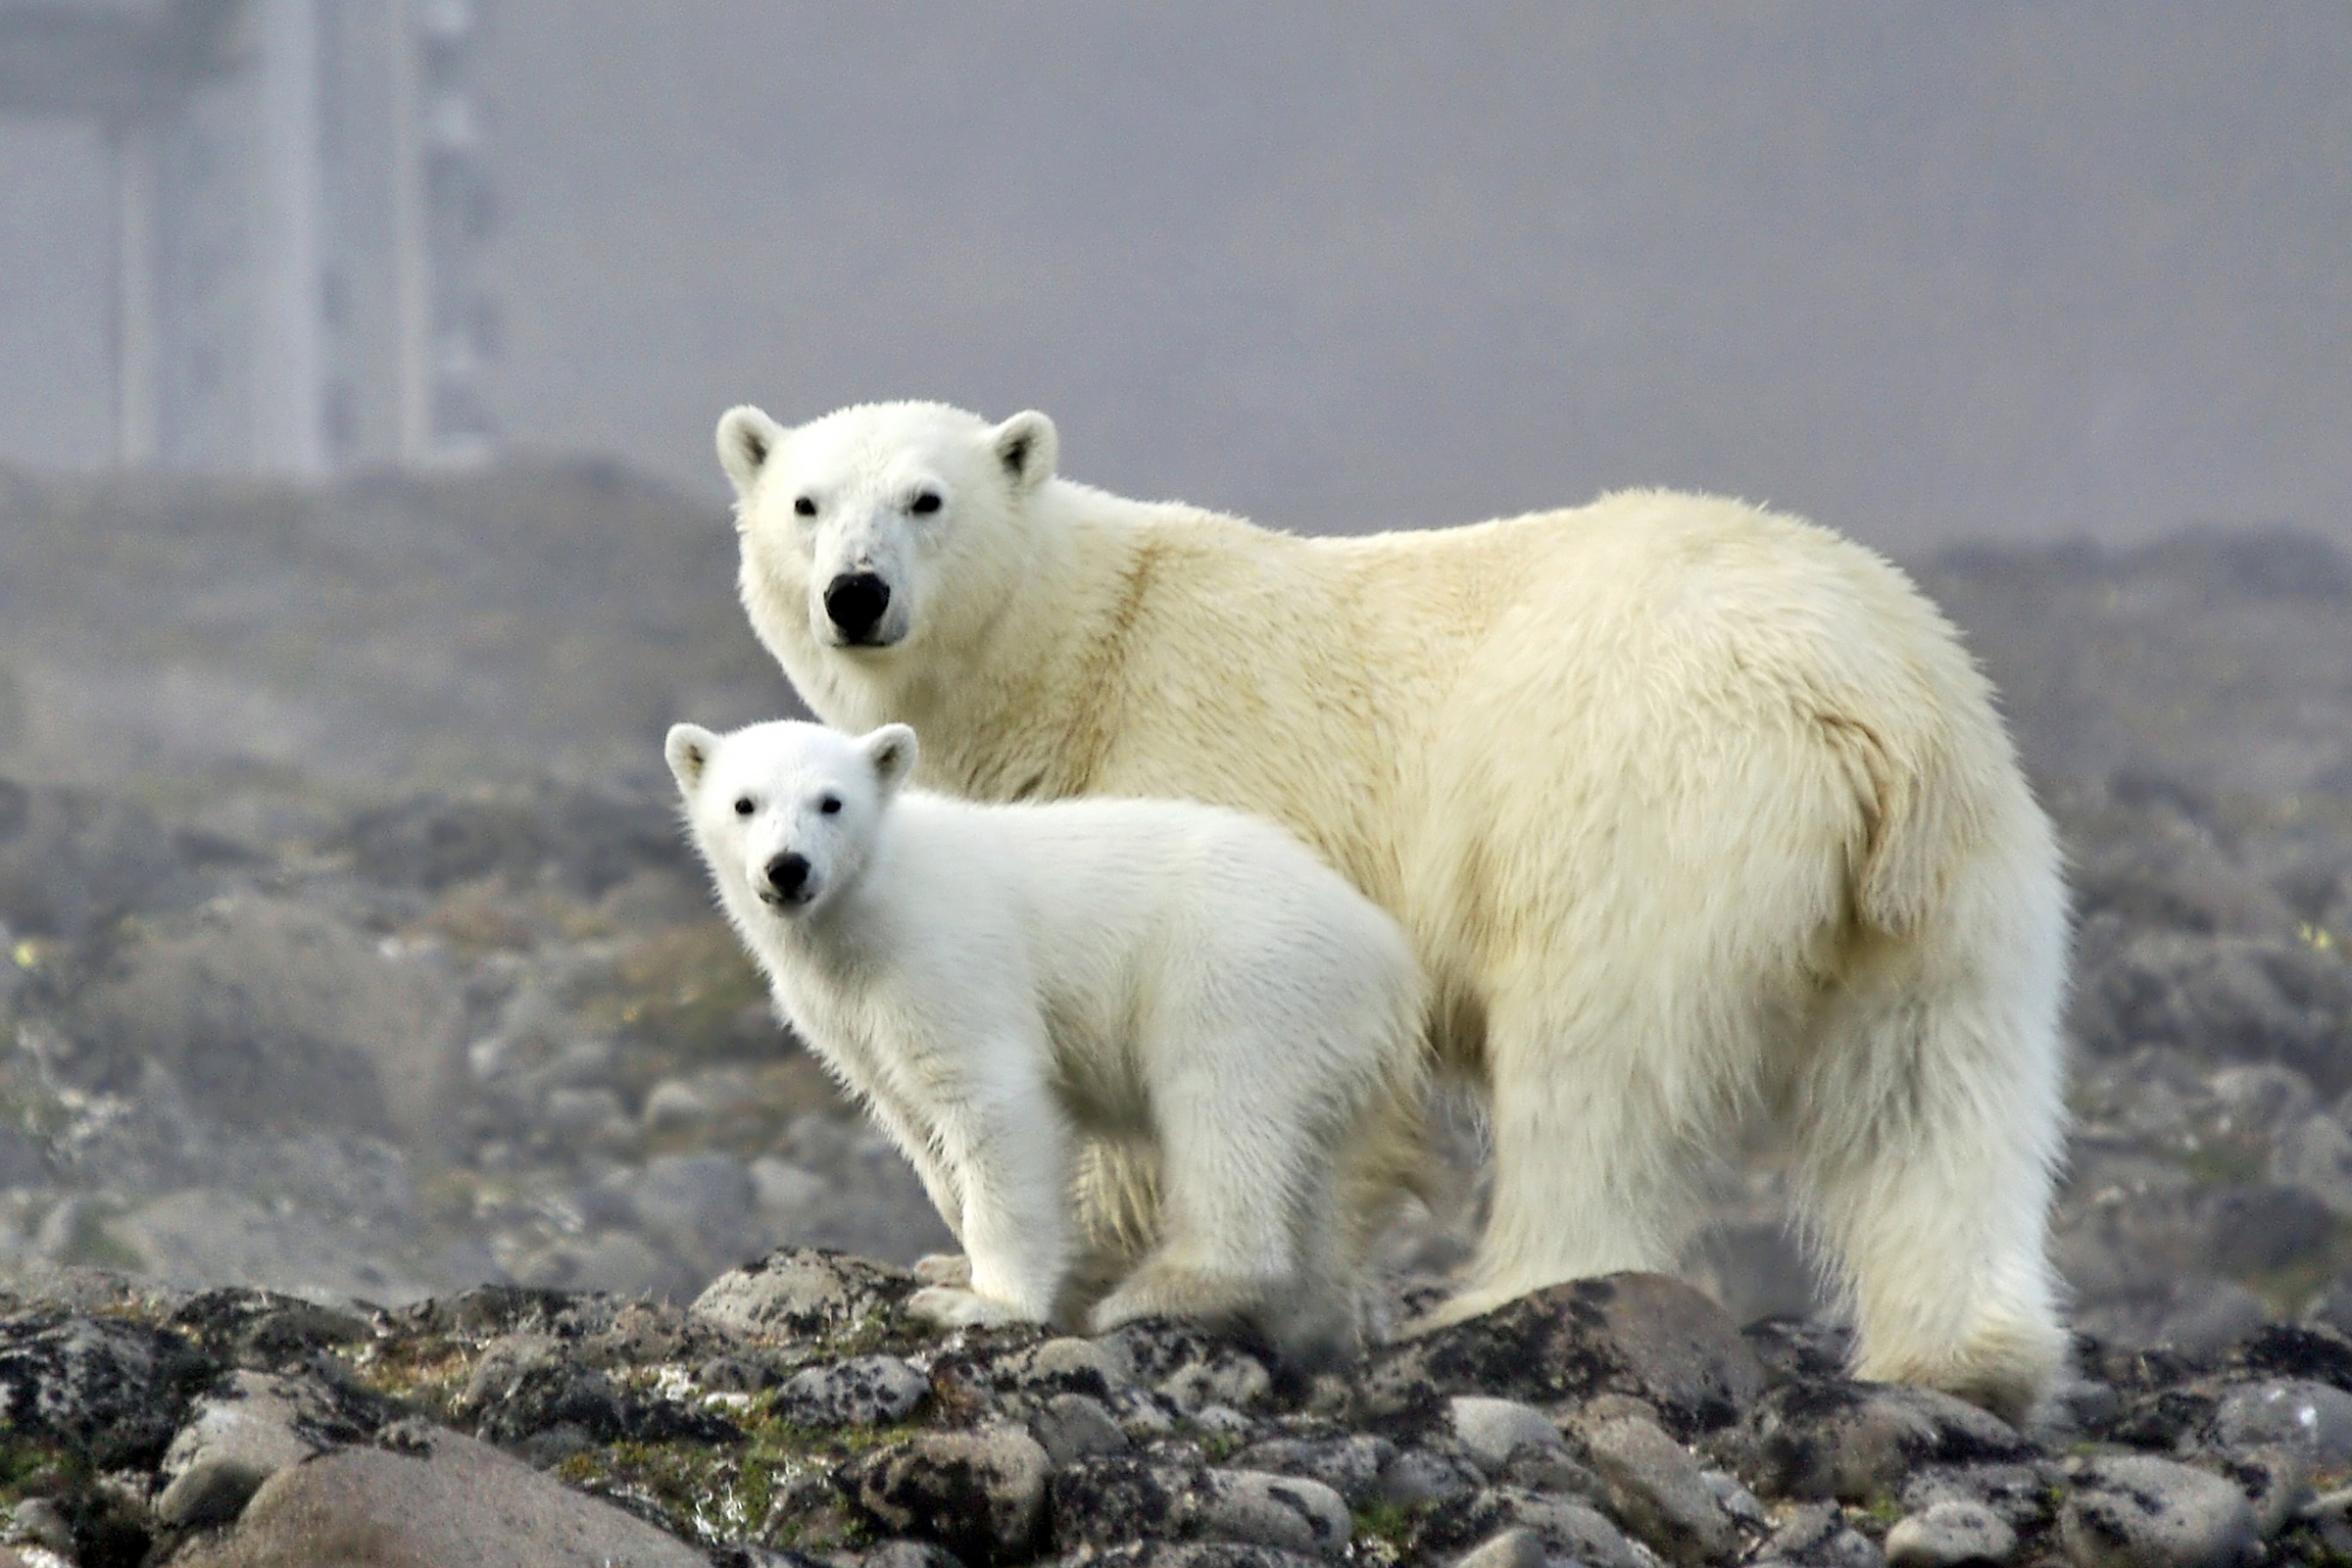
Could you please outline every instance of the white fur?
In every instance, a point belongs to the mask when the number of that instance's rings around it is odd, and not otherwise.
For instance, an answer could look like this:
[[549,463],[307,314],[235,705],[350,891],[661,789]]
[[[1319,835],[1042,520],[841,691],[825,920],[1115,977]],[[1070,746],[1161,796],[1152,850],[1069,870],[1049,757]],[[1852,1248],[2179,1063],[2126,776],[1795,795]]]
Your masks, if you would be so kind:
[[[1410,1135],[1423,996],[1406,941],[1395,922],[1271,823],[1188,802],[1106,800],[1050,806],[983,806],[898,788],[916,753],[913,732],[894,724],[858,740],[814,725],[777,721],[720,737],[687,724],[672,729],[666,751],[726,911],[770,981],[779,1008],[906,1152],[970,1260],[968,1284],[933,1284],[915,1305],[940,1322],[1048,1321],[1084,1312],[1089,1250],[1113,1236],[1152,1250],[1091,1316],[1095,1328],[1155,1314],[1251,1316],[1291,1349],[1321,1351],[1352,1335],[1351,1275],[1394,1184],[1372,1170],[1373,1152]],[[769,868],[787,855],[807,863],[788,901]]]
[[[1432,981],[1436,1053],[1489,1083],[1497,1163],[1493,1216],[1454,1317],[1562,1278],[1670,1263],[1693,1219],[1692,1173],[1748,1105],[1777,1111],[1807,1191],[1807,1227],[1856,1306],[1862,1374],[1939,1386],[2015,1413],[2044,1388],[2063,1355],[2044,1232],[2063,1121],[2058,1019],[2068,940],[2057,851],[1980,674],[1947,622],[1890,564],[1820,527],[1723,499],[1651,491],[1450,530],[1305,540],[1181,506],[1136,503],[1039,472],[1054,444],[1036,414],[994,427],[960,411],[925,404],[857,407],[788,431],[755,409],[730,411],[718,429],[739,492],[743,598],[756,630],[819,715],[852,728],[904,719],[923,729],[925,780],[986,799],[1161,794],[1227,804],[1283,821],[1403,923]],[[899,611],[886,646],[842,648],[823,633],[823,572],[859,552],[888,571]],[[944,497],[927,516],[902,510],[915,482]],[[1029,462],[1013,473],[1000,452],[1016,429]]]

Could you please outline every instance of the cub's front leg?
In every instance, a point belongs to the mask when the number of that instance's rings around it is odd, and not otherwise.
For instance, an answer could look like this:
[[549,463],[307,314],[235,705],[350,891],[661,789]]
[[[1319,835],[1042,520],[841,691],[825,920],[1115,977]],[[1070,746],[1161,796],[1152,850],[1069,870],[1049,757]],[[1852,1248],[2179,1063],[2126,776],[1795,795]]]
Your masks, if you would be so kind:
[[909,1313],[942,1326],[1052,1321],[1070,1264],[1072,1242],[1068,1193],[1074,1137],[1044,1079],[1045,1043],[1040,1029],[981,1049],[958,1083],[945,1085],[933,1109],[939,1150],[962,1210],[954,1226],[968,1258],[967,1281],[927,1285],[906,1302]]

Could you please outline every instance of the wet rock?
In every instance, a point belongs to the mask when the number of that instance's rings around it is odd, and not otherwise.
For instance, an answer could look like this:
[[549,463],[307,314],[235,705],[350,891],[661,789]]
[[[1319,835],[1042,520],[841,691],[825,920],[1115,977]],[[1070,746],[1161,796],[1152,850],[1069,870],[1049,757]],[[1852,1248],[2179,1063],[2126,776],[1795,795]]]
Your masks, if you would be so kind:
[[1612,1511],[1634,1533],[1670,1561],[1690,1566],[1730,1557],[1741,1544],[1739,1530],[1690,1453],[1653,1422],[1634,1415],[1590,1422],[1580,1429],[1592,1465],[1605,1483]]
[[2032,1456],[2034,1447],[1999,1418],[1946,1395],[1926,1389],[1826,1381],[1786,1385],[1763,1397],[1744,1432],[1746,1476],[1763,1495],[1863,1502],[1898,1484],[1907,1473],[1922,1465],[2019,1460]]
[[710,1322],[760,1338],[792,1340],[823,1336],[894,1307],[916,1288],[910,1275],[868,1260],[822,1250],[789,1248],[717,1277],[694,1301],[691,1311]]
[[1494,1487],[1464,1500],[1440,1506],[1424,1519],[1414,1538],[1414,1550],[1425,1558],[1453,1556],[1508,1531],[1523,1530],[1533,1536],[1548,1555],[1565,1556],[1597,1568],[1648,1568],[1651,1559],[1599,1511],[1582,1502],[1507,1487]]
[[2261,1550],[2256,1521],[2246,1497],[2232,1484],[2204,1471],[2152,1456],[2122,1456],[2082,1464],[2060,1514],[2061,1537],[2077,1568],[2227,1568],[2253,1561]]
[[1949,1499],[1899,1519],[1887,1532],[1884,1553],[1890,1568],[1954,1568],[1973,1563],[1997,1564],[2007,1562],[2018,1548],[2017,1532],[1998,1512],[1983,1502]]
[[788,1421],[814,1427],[868,1426],[892,1424],[908,1418],[929,1396],[930,1380],[896,1356],[870,1355],[808,1368],[784,1381],[777,1402],[777,1413]]
[[0,1427],[28,1439],[60,1444],[101,1469],[155,1463],[182,1422],[193,1396],[214,1377],[217,1365],[180,1336],[132,1322],[38,1310],[0,1316]]
[[172,1559],[175,1568],[302,1568],[326,1561],[358,1568],[600,1568],[624,1562],[635,1568],[709,1568],[708,1555],[604,1501],[588,1497],[489,1446],[451,1432],[435,1431],[405,1452],[373,1447],[346,1448],[280,1471],[257,1492],[232,1531],[191,1545]]
[[1127,1437],[1101,1401],[1084,1394],[1064,1393],[1050,1396],[1044,1406],[1031,1417],[1029,1426],[1056,1469],[1082,1458],[1124,1451],[1130,1445]]
[[1658,1275],[1621,1274],[1564,1284],[1526,1296],[1479,1318],[1420,1335],[1377,1351],[1362,1378],[1364,1412],[1372,1417],[1398,1414],[1458,1393],[1501,1396],[1540,1404],[1583,1399],[1609,1391],[1648,1401],[1677,1435],[1690,1435],[1736,1421],[1765,1388],[1764,1368],[1721,1308],[1685,1284]]
[[835,1478],[842,1492],[886,1532],[933,1541],[967,1564],[994,1564],[1015,1560],[1027,1553],[1041,1527],[1051,1463],[1045,1449],[1026,1433],[1012,1428],[996,1428],[967,1433],[928,1432],[845,1465]]

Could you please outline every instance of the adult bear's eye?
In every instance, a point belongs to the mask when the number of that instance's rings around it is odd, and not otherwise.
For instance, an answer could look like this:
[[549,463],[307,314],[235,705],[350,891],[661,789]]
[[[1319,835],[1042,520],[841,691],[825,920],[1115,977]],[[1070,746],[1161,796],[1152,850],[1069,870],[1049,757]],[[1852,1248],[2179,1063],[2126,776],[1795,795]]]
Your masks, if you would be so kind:
[[909,504],[908,510],[912,514],[924,515],[937,513],[943,505],[941,497],[935,492],[926,490],[917,494]]
[[734,809],[738,815],[747,816],[753,814],[757,806],[751,797],[739,797],[734,804]]
[[794,503],[794,510],[797,514],[804,517],[813,517],[817,512],[816,504],[811,497],[805,495],[797,498]]
[[829,794],[822,797],[819,802],[819,809],[821,813],[829,815],[838,813],[842,808],[842,802],[839,797]]

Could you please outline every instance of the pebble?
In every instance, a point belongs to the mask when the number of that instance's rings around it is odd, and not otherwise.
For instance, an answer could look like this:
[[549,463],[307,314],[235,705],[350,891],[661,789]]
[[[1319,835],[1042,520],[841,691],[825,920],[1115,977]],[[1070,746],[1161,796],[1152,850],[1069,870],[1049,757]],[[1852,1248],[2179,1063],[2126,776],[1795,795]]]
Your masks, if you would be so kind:
[[2247,1498],[2235,1486],[2203,1470],[2153,1456],[2121,1456],[2084,1462],[2074,1479],[2076,1486],[2060,1511],[2061,1536],[2076,1568],[2230,1568],[2254,1560],[2261,1549],[2257,1522]]

